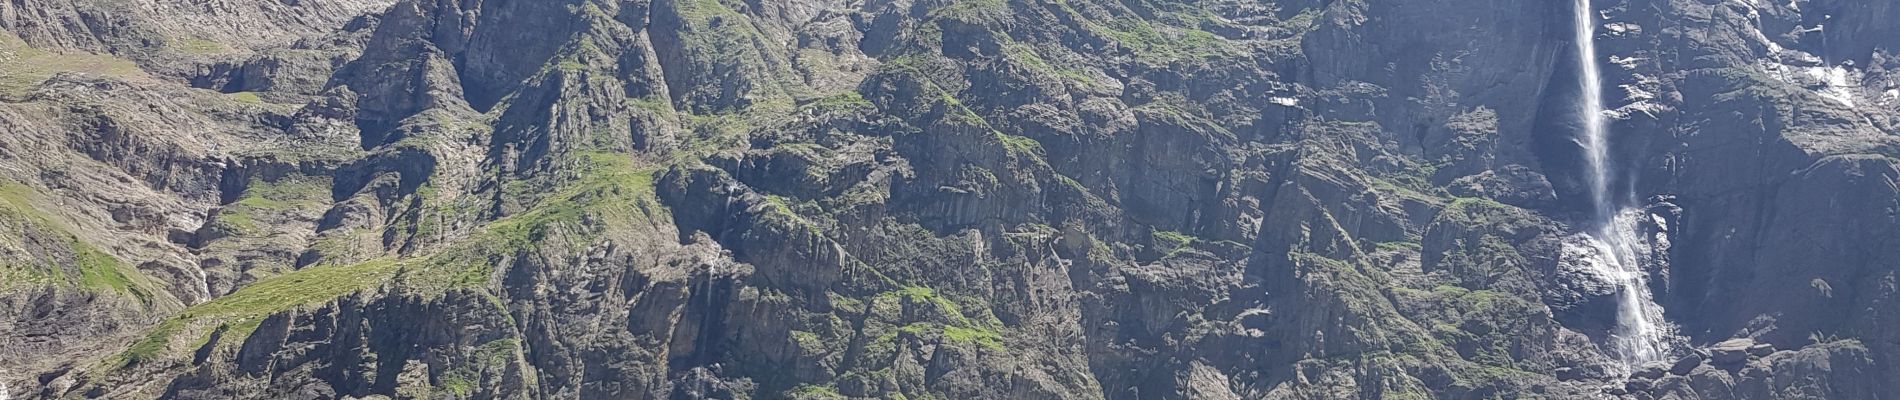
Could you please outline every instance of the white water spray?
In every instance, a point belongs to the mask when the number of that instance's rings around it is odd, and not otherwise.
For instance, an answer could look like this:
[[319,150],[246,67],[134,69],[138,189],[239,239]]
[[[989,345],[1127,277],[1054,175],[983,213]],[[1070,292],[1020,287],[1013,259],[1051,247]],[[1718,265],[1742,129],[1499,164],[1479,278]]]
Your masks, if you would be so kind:
[[1603,105],[1601,79],[1594,41],[1596,21],[1589,0],[1575,0],[1576,44],[1582,93],[1579,112],[1584,131],[1579,142],[1585,153],[1586,177],[1591,201],[1593,226],[1587,237],[1598,261],[1592,264],[1599,276],[1611,280],[1617,287],[1617,320],[1610,339],[1614,351],[1626,365],[1632,366],[1661,359],[1667,351],[1665,341],[1668,335],[1661,310],[1652,299],[1640,256],[1639,219],[1645,217],[1641,211],[1628,209],[1633,202],[1627,194],[1612,189],[1613,167]]

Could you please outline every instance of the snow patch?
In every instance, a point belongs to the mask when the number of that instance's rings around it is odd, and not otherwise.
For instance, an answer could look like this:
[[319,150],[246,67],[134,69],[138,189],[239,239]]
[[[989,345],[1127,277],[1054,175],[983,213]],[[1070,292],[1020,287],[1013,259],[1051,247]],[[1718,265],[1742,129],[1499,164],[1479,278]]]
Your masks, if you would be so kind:
[[1610,36],[1622,36],[1642,33],[1642,26],[1633,23],[1623,22],[1614,22],[1602,25]]
[[1837,102],[1849,107],[1854,107],[1856,103],[1850,78],[1851,70],[1841,66],[1834,66],[1830,67],[1809,67],[1803,70],[1808,77],[1819,82],[1821,86],[1816,93],[1823,97]]
[[1624,105],[1604,112],[1607,117],[1619,120],[1625,120],[1638,113],[1647,115],[1654,119],[1657,114],[1667,111],[1668,107],[1656,101],[1661,85],[1660,81],[1655,77],[1642,74],[1633,74],[1635,82],[1617,85],[1625,92],[1623,99]]
[[1633,70],[1640,62],[1650,60],[1646,57],[1622,57],[1613,55],[1609,58],[1611,63],[1615,64],[1627,70]]
[[[1765,73],[1779,81],[1807,89],[1819,96],[1847,107],[1855,107],[1865,98],[1857,84],[1861,79],[1861,72],[1854,69],[1849,65],[1824,66],[1820,65],[1798,66],[1785,63],[1763,62],[1762,67]],[[1795,60],[1799,62],[1814,61],[1807,59],[1808,55],[1803,54]],[[1886,98],[1891,96],[1886,96],[1880,101],[1887,102]]]
[[1270,97],[1269,102],[1279,105],[1289,107],[1297,106],[1298,102],[1297,98],[1287,97]]

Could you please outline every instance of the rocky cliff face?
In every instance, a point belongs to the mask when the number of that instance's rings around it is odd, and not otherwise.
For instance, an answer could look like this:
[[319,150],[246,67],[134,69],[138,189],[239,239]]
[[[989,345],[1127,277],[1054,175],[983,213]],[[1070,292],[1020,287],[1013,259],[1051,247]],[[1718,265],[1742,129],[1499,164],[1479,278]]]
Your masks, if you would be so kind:
[[0,398],[344,399],[349,398],[1210,398],[1881,398],[1900,377],[1900,283],[1892,265],[1900,258],[1900,37],[1893,34],[1900,7],[1877,1],[1600,0],[1594,4],[1623,186],[1651,200],[1645,225],[1654,293],[1682,337],[1670,364],[1624,366],[1604,350],[1615,315],[1614,291],[1564,251],[1582,215],[1569,4],[1502,0],[787,0],[411,0],[195,1],[13,0],[0,8]]

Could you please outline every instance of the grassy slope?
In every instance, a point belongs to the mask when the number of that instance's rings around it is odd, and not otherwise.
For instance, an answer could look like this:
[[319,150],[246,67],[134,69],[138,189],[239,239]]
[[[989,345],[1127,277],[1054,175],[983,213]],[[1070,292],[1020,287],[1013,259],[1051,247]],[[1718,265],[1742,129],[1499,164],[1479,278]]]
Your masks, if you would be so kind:
[[[427,293],[440,293],[449,289],[486,287],[497,259],[537,250],[550,235],[586,236],[550,242],[571,243],[592,243],[591,238],[634,222],[664,218],[665,211],[653,197],[653,169],[640,167],[624,155],[608,153],[584,153],[578,156],[582,178],[568,184],[533,209],[489,223],[473,235],[432,254],[398,258],[382,258],[355,264],[322,263],[258,281],[231,294],[187,309],[162,323],[115,359],[118,367],[179,357],[206,344],[214,330],[222,328],[221,345],[239,344],[265,318],[275,313],[321,304],[346,295],[392,284]],[[253,203],[275,202],[269,193],[260,193]],[[605,226],[587,226],[598,221]]]
[[8,32],[0,31],[0,98],[19,97],[29,92],[56,74],[66,72],[117,77],[128,79],[150,79],[148,75],[136,65],[130,61],[110,56],[81,53],[64,54],[36,49],[29,46],[18,37]]
[[10,248],[5,252],[14,256],[0,262],[0,290],[50,284],[108,293],[118,293],[131,296],[149,306],[162,294],[152,280],[144,274],[75,234],[63,223],[37,206],[40,197],[29,187],[17,183],[0,181],[0,237],[11,237],[6,246],[26,244],[25,238],[50,239],[62,243],[50,249]]

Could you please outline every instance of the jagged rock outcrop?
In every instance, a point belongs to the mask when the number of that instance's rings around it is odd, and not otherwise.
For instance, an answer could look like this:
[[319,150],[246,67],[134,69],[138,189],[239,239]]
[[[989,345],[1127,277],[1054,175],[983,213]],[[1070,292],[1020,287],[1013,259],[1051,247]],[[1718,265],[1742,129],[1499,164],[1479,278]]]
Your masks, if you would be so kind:
[[1638,216],[1653,290],[1684,345],[1664,363],[1626,366],[1607,350],[1618,293],[1574,251],[1581,201],[1569,4],[1488,0],[1183,1],[991,0],[152,1],[26,0],[0,4],[0,389],[13,398],[345,399],[350,398],[1220,398],[1883,398],[1883,383],[1898,381],[1894,287],[1897,70],[1891,4],[1819,0],[1779,4],[1678,0],[1602,0],[1595,3],[1622,186],[1650,200]]

